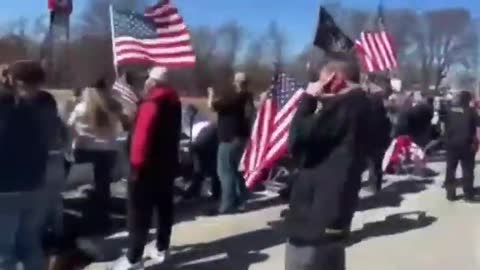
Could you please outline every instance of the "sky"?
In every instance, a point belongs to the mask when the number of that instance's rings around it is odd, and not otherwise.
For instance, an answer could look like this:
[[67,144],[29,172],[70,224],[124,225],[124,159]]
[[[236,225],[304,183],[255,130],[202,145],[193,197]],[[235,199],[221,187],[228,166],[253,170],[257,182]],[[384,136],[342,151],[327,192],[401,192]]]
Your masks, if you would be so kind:
[[[312,42],[315,27],[317,20],[318,6],[326,1],[332,2],[336,0],[203,0],[172,0],[179,8],[186,21],[191,27],[198,26],[205,26],[216,27],[226,22],[235,21],[248,29],[247,35],[254,36],[265,31],[271,21],[275,21],[289,38],[289,49],[293,51],[299,51]],[[476,18],[480,18],[480,0],[383,0],[385,9],[408,8],[414,9],[420,12],[428,10],[452,7],[462,7],[468,9]],[[7,1],[0,1],[0,25],[8,25],[4,22],[12,21],[20,17],[33,18],[47,14],[47,0],[27,0]],[[375,10],[380,0],[337,0],[341,5],[353,8]],[[87,0],[74,0],[74,16],[78,16]]]

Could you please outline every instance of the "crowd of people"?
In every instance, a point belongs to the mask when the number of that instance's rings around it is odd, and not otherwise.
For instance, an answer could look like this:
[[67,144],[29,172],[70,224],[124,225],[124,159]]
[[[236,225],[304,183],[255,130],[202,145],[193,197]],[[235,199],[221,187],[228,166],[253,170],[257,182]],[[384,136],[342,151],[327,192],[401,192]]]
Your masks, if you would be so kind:
[[[140,101],[135,110],[127,109],[112,93],[110,85],[103,78],[84,89],[76,89],[72,98],[64,104],[64,112],[59,112],[55,99],[49,92],[41,90],[46,76],[41,64],[33,61],[17,61],[2,72],[0,96],[0,219],[2,226],[0,241],[0,269],[16,269],[17,263],[22,263],[25,270],[47,269],[48,263],[42,243],[44,236],[62,238],[62,192],[72,164],[89,163],[93,165],[94,179],[88,216],[94,221],[92,228],[100,235],[107,235],[111,227],[109,212],[110,183],[114,181],[114,168],[120,151],[128,151],[129,165],[127,207],[128,252],[113,264],[112,270],[142,269],[144,256],[158,264],[168,260],[174,215],[174,180],[179,175],[181,154],[179,145],[183,135],[190,138],[188,144],[193,164],[192,183],[182,196],[189,198],[201,197],[203,181],[211,177],[211,196],[219,206],[207,212],[208,216],[242,212],[250,195],[238,166],[249,135],[255,111],[254,100],[246,73],[235,73],[230,90],[208,88],[208,108],[218,116],[215,123],[203,117],[193,105],[182,107],[178,92],[169,84],[167,68],[155,67],[150,70],[143,87],[133,87]],[[296,165],[295,179],[291,182],[289,210],[286,216],[286,241],[285,270],[345,269],[345,244],[358,203],[363,171],[369,170],[368,187],[374,192],[381,192],[384,172],[382,161],[392,139],[406,136],[427,152],[432,148],[432,141],[441,143],[446,150],[447,166],[445,185],[448,200],[456,200],[455,170],[459,162],[463,170],[463,185],[466,201],[475,201],[476,195],[473,187],[475,156],[478,147],[476,132],[479,121],[477,113],[471,106],[472,95],[461,91],[437,121],[433,121],[435,114],[433,99],[429,97],[414,105],[411,96],[396,98],[387,88],[378,90],[367,89],[362,85],[359,64],[347,55],[335,55],[319,70],[315,70],[291,124],[289,139],[290,157]],[[149,230],[155,216],[156,248],[146,248]],[[119,149],[118,137],[128,132],[127,149]],[[261,101],[269,97],[262,93]]]

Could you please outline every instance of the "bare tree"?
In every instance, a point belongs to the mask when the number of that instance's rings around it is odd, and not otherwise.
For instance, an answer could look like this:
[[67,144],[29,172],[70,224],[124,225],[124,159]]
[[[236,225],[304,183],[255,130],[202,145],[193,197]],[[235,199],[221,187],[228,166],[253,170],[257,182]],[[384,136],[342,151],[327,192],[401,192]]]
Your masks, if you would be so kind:
[[222,91],[231,87],[231,83],[230,82],[235,69],[239,52],[242,47],[245,35],[245,32],[243,28],[235,22],[230,22],[220,27],[217,33],[217,42],[214,54],[216,59],[215,63],[216,65],[214,83],[218,89],[222,89]]
[[8,31],[4,35],[0,37],[0,63],[6,63],[11,62],[15,60],[21,59],[25,59],[29,57],[35,46],[34,42],[28,35],[28,20],[25,18],[20,18],[11,22],[7,23],[8,27]]
[[263,37],[258,37],[260,38],[253,39],[248,46],[244,63],[243,64],[243,68],[247,73],[250,79],[251,85],[251,89],[255,92],[261,92],[266,90],[269,86],[271,82],[272,66],[264,61],[265,51],[265,43]]
[[344,30],[351,36],[349,37],[358,37],[362,31],[364,31],[367,24],[371,15],[370,13],[364,11],[356,10],[352,10],[348,13],[350,13],[348,17],[348,23]]
[[468,68],[470,64],[470,60],[474,58],[476,53],[478,42],[476,35],[472,34],[471,27],[472,22],[470,14],[467,10],[459,9],[448,9],[446,10],[434,11],[424,14],[425,29],[420,35],[418,39],[418,50],[423,81],[423,88],[427,89],[432,83],[437,91],[442,81],[447,75],[450,69],[454,65],[459,64]]
[[272,53],[272,63],[285,64],[285,53],[287,49],[287,38],[276,22],[272,21],[269,26],[266,35],[266,39],[269,43],[269,48]]
[[226,63],[232,67],[235,65],[237,58],[239,52],[243,44],[243,40],[245,33],[243,28],[235,22],[230,22],[220,27],[218,31],[218,46],[216,46],[217,56],[221,57]]
[[206,89],[212,85],[213,79],[215,73],[214,69],[215,67],[214,58],[214,54],[217,42],[217,34],[209,28],[203,27],[192,31],[192,37],[196,54],[196,65],[194,70],[195,74],[195,80],[196,84],[192,86],[193,90],[191,94],[198,95],[202,95],[206,94]]
[[323,64],[324,56],[323,52],[319,49],[313,46],[314,45],[309,45],[300,53],[296,56],[289,66],[289,73],[300,81],[305,82],[309,81],[315,73],[318,75],[318,72]]
[[475,75],[471,72],[466,71],[456,72],[454,79],[453,80],[454,88],[458,89],[459,90],[469,91],[473,92],[476,88],[477,79]]
[[415,45],[418,37],[419,29],[419,25],[421,25],[421,18],[413,10],[407,9],[400,9],[396,10],[392,10],[385,13],[385,25],[388,32],[393,36],[399,60],[407,59],[408,54],[412,45]]

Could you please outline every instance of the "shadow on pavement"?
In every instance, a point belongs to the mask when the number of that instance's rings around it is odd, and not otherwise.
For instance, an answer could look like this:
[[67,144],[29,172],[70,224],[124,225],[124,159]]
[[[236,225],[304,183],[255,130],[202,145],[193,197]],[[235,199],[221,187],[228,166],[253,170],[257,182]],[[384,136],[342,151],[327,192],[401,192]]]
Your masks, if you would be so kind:
[[[195,270],[221,270],[225,269],[238,270],[247,270],[251,264],[261,262],[268,259],[268,255],[261,253],[262,250],[276,246],[284,243],[286,239],[283,233],[284,225],[283,220],[270,223],[271,229],[265,229],[219,240],[211,243],[189,246],[179,247],[188,250],[174,255],[169,265],[149,269],[155,270],[168,269]],[[420,211],[416,211],[390,215],[385,220],[366,224],[361,230],[353,232],[347,244],[349,246],[356,244],[366,239],[397,234],[426,227],[434,223],[438,219]],[[214,258],[224,253],[228,254],[220,258]]]
[[437,218],[432,216],[427,216],[426,212],[420,211],[415,211],[411,212],[407,212],[387,216],[385,220],[365,224],[362,229],[352,232],[351,236],[348,242],[348,246],[356,244],[364,240],[372,238],[384,236],[397,234],[426,227],[432,224],[437,221]]
[[[114,239],[104,240],[105,236],[98,236],[91,232],[95,225],[94,221],[88,214],[91,207],[88,198],[64,199],[66,212],[65,217],[65,225],[67,232],[66,243],[67,250],[85,258],[89,258],[88,261],[93,262],[111,261],[119,257],[127,246],[125,209],[122,208],[126,203],[125,199],[115,198],[111,200],[111,211],[114,215],[111,233],[117,233],[122,232],[119,236]],[[207,209],[214,207],[217,203],[205,198],[182,201],[176,204],[176,212],[175,223],[177,223],[194,220]],[[245,212],[248,212],[273,206],[281,203],[278,197],[271,197],[261,194],[253,194],[249,203],[247,203]],[[152,232],[149,242],[153,240],[155,236]],[[71,212],[77,213],[74,216]],[[232,268],[234,269],[244,269],[242,268]],[[244,256],[250,256],[248,253]],[[122,210],[118,211],[120,207]]]
[[359,204],[357,211],[364,211],[376,208],[387,207],[399,207],[403,199],[403,195],[407,194],[418,193],[426,190],[427,186],[433,183],[433,180],[413,180],[404,180],[396,182],[388,186],[384,189],[379,192],[378,194],[360,199]]
[[184,250],[173,255],[167,265],[155,267],[147,268],[153,270],[171,269],[192,270],[248,270],[251,264],[265,261],[270,257],[260,251],[262,250],[285,243],[285,237],[280,233],[275,230],[269,229],[262,229],[230,237],[207,243],[178,247],[175,249]]
[[[364,226],[360,229],[352,232],[347,243],[348,247],[354,245],[362,241],[367,239],[391,235],[408,232],[409,231],[427,227],[437,221],[437,218],[432,216],[427,215],[425,211],[413,211],[411,212],[407,212],[395,214],[388,216],[383,220],[364,224]],[[270,222],[269,225],[276,230],[283,231],[285,225],[284,220],[277,220],[279,221]]]
[[[247,270],[251,264],[267,260],[269,256],[259,251],[284,243],[286,237],[275,229],[264,229],[222,239],[212,242],[201,244],[174,248],[174,254],[169,265],[149,269],[177,269],[188,270],[192,269],[219,270],[227,269],[232,270]],[[119,257],[126,247],[126,235],[122,235],[117,238],[106,241],[102,237],[83,244],[82,253],[75,249],[75,239],[89,234],[85,230],[92,221],[87,215],[73,215],[68,212],[65,222],[72,249],[67,251],[82,257],[86,264],[93,261],[110,261]],[[400,233],[419,228],[423,228],[435,222],[436,218],[427,216],[424,212],[415,212],[393,215],[388,217],[383,221],[366,224],[363,229],[352,233],[351,245],[359,242],[364,239]],[[426,189],[433,180],[402,180],[389,185],[377,195],[360,199],[360,203],[357,211],[364,211],[369,209],[389,206],[393,207],[401,205],[404,194],[418,193]],[[206,208],[216,206],[214,202],[205,199],[197,200],[182,201],[176,205],[176,223],[195,219]],[[116,198],[112,200],[111,211],[116,217],[113,227],[114,232],[125,231],[125,199]],[[280,197],[260,197],[257,197],[247,205],[247,212],[282,204]],[[73,210],[83,214],[89,212],[90,205],[87,198],[65,199],[65,209]],[[412,220],[407,216],[418,216]],[[283,221],[273,222],[282,225]]]

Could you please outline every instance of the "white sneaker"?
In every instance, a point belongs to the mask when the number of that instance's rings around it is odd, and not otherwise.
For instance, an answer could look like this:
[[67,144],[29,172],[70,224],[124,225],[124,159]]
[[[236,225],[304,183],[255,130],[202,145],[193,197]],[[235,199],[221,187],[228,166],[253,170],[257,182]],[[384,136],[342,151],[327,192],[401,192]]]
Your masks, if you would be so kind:
[[144,268],[142,262],[135,264],[131,264],[125,255],[115,262],[114,263],[112,267],[109,269],[114,270],[143,270]]
[[150,260],[155,264],[161,264],[165,262],[169,255],[169,251],[167,250],[163,251],[159,251],[154,247],[149,247],[151,248],[146,248],[144,254],[144,258],[146,258]]

